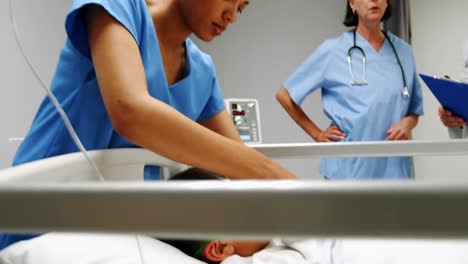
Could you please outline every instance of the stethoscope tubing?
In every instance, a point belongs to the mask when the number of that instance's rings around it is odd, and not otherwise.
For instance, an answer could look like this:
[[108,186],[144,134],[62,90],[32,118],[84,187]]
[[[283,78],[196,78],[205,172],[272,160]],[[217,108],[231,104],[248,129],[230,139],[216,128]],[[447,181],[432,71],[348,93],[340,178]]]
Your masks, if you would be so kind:
[[[353,31],[353,46],[349,48],[348,53],[348,63],[351,76],[352,80],[351,85],[367,85],[366,74],[366,56],[365,52],[361,47],[357,45],[356,36],[356,28]],[[357,50],[362,54],[363,60],[363,79],[360,81],[356,81],[353,71],[351,56],[352,50]],[[409,92],[406,77],[404,71],[400,58],[394,45],[387,33],[387,32],[382,30],[382,32],[387,40],[388,40],[391,46],[398,63],[399,67],[401,71],[402,77],[404,84],[402,94],[404,98],[409,98]]]

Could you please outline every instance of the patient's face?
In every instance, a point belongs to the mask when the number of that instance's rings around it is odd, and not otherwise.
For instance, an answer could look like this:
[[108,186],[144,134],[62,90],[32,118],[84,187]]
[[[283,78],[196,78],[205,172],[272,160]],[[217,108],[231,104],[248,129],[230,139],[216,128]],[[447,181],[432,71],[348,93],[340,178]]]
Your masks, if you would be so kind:
[[255,253],[265,248],[269,243],[268,241],[253,241],[221,240],[216,240],[209,243],[203,250],[202,257],[210,261],[219,263],[228,257],[234,255],[238,255],[242,257],[247,257],[251,256]]
[[234,254],[244,257],[250,256],[259,251],[265,248],[268,244],[268,242],[262,241],[231,241],[234,247]]

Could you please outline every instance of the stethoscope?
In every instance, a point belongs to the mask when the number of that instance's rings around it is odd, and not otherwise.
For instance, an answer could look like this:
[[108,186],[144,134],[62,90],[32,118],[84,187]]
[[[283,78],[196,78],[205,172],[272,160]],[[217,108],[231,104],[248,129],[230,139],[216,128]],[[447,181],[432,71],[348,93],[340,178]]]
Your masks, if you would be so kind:
[[[354,41],[354,45],[348,49],[348,63],[351,76],[352,79],[351,84],[353,86],[360,86],[368,84],[366,77],[366,56],[364,51],[361,47],[356,45],[356,28],[353,32]],[[359,51],[362,55],[363,59],[362,58],[363,64],[363,77],[361,81],[356,81],[353,71],[351,55],[353,50]],[[386,38],[389,42],[391,46],[399,65],[401,71],[402,77],[404,83],[404,87],[402,93],[404,99],[409,98],[409,92],[406,79],[401,61],[394,45],[390,39],[385,31],[382,31]]]

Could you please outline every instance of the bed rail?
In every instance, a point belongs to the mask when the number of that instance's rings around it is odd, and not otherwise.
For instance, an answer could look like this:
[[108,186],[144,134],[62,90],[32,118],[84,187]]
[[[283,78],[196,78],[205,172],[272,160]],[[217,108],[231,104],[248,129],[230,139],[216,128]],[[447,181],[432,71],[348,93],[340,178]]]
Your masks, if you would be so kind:
[[468,155],[468,139],[452,139],[454,140],[436,141],[418,141],[414,140],[406,141],[389,141],[367,142],[324,143],[306,143],[284,144],[271,144],[253,145],[251,146],[271,158],[296,158],[343,157],[377,157],[400,156],[435,156],[458,155]]
[[[32,162],[17,166],[8,168],[0,171],[0,184],[6,182],[43,182],[96,181],[97,177],[94,169],[82,154],[78,152],[54,157]],[[145,165],[156,165],[164,167],[167,173],[172,174],[179,172],[187,168],[187,166],[165,158],[145,149],[133,148],[116,149],[89,151],[89,154],[101,171],[105,179],[111,181],[133,180],[138,181],[143,181],[143,171]]]
[[[468,182],[449,183],[435,182],[352,182],[290,181],[272,182],[267,181],[195,182],[176,183],[170,182],[141,182],[143,165],[164,165],[174,172],[181,171],[187,167],[141,149],[118,149],[89,152],[103,172],[105,178],[112,182],[96,183],[93,170],[80,153],[70,154],[30,163],[0,171],[0,230],[16,232],[77,231],[124,232],[140,232],[166,237],[194,237],[198,238],[233,237],[266,237],[277,236],[300,237],[309,236],[346,237],[453,237],[468,238]],[[361,156],[461,155],[468,154],[468,140],[451,140],[436,142],[415,141],[399,142],[373,142],[317,144],[273,144],[252,146],[272,158],[288,157]]]
[[144,233],[160,237],[177,237],[207,239],[233,237],[231,238],[312,237],[461,238],[468,238],[468,184],[453,184],[405,182],[335,182],[313,181],[252,181],[210,182],[191,181],[187,182],[139,182],[20,184],[0,184],[0,230],[15,232],[81,231],[90,232]]

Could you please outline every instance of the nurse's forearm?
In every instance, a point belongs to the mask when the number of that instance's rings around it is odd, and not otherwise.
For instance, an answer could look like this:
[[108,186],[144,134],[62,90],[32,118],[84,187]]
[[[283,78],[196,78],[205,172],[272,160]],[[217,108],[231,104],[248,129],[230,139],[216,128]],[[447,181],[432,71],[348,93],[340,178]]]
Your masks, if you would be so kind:
[[410,132],[417,126],[419,120],[419,116],[415,114],[409,114],[409,115],[403,118],[402,120],[405,124]]
[[276,93],[276,98],[280,104],[284,109],[297,124],[309,135],[316,141],[322,131],[305,113],[292,99],[289,94],[287,90],[283,87]]
[[232,178],[281,179],[296,179],[297,177],[275,162],[253,149],[216,133],[194,122],[166,104],[148,96],[132,105],[126,107],[126,113],[114,126],[120,134],[136,144],[170,159]]
[[244,143],[240,136],[229,115],[226,109],[216,115],[206,120],[198,122],[205,127],[215,132],[228,138],[236,141],[240,143]]

